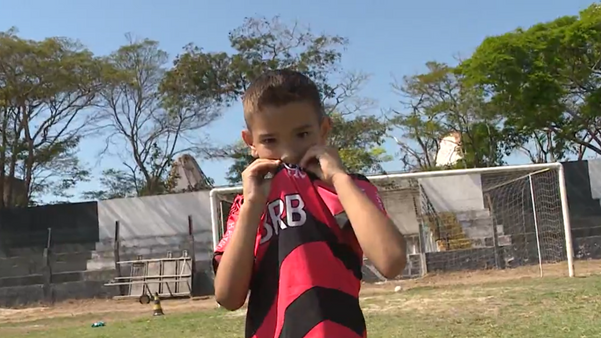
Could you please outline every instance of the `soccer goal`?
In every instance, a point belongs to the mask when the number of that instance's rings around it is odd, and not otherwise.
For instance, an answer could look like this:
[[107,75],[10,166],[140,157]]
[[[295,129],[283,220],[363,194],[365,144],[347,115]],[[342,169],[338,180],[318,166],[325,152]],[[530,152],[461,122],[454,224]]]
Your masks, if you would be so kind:
[[[447,272],[471,270],[525,268],[537,266],[541,277],[548,271],[567,273],[570,277],[574,277],[573,252],[569,214],[563,169],[560,163],[526,165],[395,174],[371,176],[370,181],[377,186],[388,213],[407,240],[408,265],[403,275],[407,278],[422,276],[428,272]],[[224,225],[235,194],[241,193],[242,187],[214,188],[210,193],[211,203],[213,242],[215,247],[224,233]]]

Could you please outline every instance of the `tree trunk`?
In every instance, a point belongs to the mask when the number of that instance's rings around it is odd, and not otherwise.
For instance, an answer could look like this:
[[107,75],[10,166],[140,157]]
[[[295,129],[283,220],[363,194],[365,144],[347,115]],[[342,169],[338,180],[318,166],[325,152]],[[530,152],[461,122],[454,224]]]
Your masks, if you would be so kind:
[[35,162],[34,145],[34,140],[32,139],[29,127],[29,111],[25,105],[23,105],[23,122],[22,124],[26,143],[27,143],[28,156],[26,161],[25,170],[24,184],[25,190],[24,198],[21,199],[23,206],[28,206],[31,193],[31,187],[33,175],[33,167]]
[[6,189],[5,181],[6,183],[6,157],[8,145],[8,137],[7,133],[9,118],[9,114],[6,107],[3,107],[1,112],[2,116],[2,124],[0,132],[2,135],[1,147],[0,152],[0,193],[2,197],[0,199],[0,209],[4,209],[9,202],[7,200],[5,203],[6,194],[5,188]]

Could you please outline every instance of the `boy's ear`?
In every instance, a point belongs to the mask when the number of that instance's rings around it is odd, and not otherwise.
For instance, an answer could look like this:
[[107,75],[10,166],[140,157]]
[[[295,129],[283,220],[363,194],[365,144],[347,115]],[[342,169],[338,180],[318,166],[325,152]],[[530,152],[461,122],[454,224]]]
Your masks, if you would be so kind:
[[332,121],[330,117],[329,116],[325,116],[322,120],[320,128],[320,135],[323,141],[327,141],[327,139],[331,131],[332,127]]
[[243,140],[245,144],[249,147],[251,155],[256,158],[257,156],[258,158],[256,150],[253,144],[252,135],[250,131],[245,129],[245,130],[242,131],[241,135]]

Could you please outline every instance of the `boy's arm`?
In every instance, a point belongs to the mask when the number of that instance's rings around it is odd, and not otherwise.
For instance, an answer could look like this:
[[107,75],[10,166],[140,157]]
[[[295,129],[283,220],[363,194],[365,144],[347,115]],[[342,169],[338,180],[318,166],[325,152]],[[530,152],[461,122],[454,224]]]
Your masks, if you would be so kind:
[[391,279],[400,274],[406,265],[406,257],[405,240],[395,225],[386,215],[376,189],[373,185],[366,186],[365,192],[361,189],[350,175],[340,173],[334,176],[332,182],[341,204],[344,209],[359,243],[365,255],[375,266],[384,277]]
[[[234,205],[228,219],[228,230],[219,246],[216,248],[215,257],[213,262],[216,273],[214,285],[215,287],[215,299],[220,305],[229,310],[236,310],[242,307],[247,297],[254,263],[254,252],[258,227],[264,206],[255,206],[251,203],[246,203],[241,205],[238,213],[238,208],[234,213]],[[241,204],[240,198],[236,201]]]

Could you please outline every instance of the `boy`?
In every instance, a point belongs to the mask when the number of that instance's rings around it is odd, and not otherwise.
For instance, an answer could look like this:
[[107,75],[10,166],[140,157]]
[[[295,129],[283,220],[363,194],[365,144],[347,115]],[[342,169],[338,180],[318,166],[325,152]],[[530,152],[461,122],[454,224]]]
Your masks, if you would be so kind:
[[[242,307],[250,290],[245,336],[261,338],[287,337],[292,338],[350,338],[366,336],[365,320],[358,304],[363,253],[385,277],[393,278],[401,272],[406,262],[406,257],[403,237],[386,214],[376,189],[365,178],[347,174],[336,151],[326,146],[332,121],[325,115],[317,86],[301,73],[288,70],[278,70],[265,73],[248,88],[243,99],[244,114],[247,126],[241,135],[256,159],[243,173],[243,195],[236,198],[230,212],[226,233],[215,251],[214,266],[216,270],[215,295],[217,302],[230,311]],[[316,198],[312,204],[286,197],[286,203],[270,194],[270,184],[279,189],[286,189],[281,185],[292,184],[308,196],[327,195],[333,196],[339,207],[327,205],[333,213],[323,212],[324,199]],[[272,179],[265,181],[265,175],[283,171]],[[290,175],[278,181],[279,175]]]

